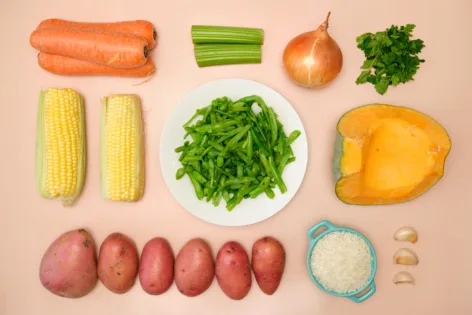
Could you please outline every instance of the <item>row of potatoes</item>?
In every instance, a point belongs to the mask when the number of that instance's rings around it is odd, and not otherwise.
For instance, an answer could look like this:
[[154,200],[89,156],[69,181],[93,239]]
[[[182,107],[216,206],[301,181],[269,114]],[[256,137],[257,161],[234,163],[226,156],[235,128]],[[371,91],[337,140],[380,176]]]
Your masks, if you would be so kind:
[[101,244],[97,260],[95,241],[84,228],[64,233],[51,244],[44,254],[40,266],[40,281],[45,288],[56,295],[69,298],[79,298],[91,292],[99,280],[112,292],[122,294],[130,290],[138,277],[144,291],[152,295],[158,295],[167,291],[175,280],[177,288],[183,295],[191,297],[200,295],[210,287],[215,276],[222,291],[230,298],[236,300],[243,299],[249,292],[252,284],[251,268],[260,289],[266,294],[271,295],[278,289],[285,267],[285,251],[281,243],[273,237],[264,237],[256,241],[253,246],[251,263],[246,251],[238,242],[230,241],[224,244],[218,252],[215,262],[209,245],[200,238],[191,239],[181,249],[175,259],[169,243],[163,238],[157,237],[152,239],[145,244],[140,259],[135,243],[128,237],[120,233],[112,233]]

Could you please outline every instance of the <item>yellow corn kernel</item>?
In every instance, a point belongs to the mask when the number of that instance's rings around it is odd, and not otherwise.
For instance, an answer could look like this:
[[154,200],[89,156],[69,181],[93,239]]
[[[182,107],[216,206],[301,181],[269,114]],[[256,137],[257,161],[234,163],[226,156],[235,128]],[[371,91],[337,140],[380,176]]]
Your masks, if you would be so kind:
[[84,182],[86,153],[85,146],[85,129],[83,99],[77,92],[72,89],[50,88],[40,93],[38,112],[36,155],[36,179],[39,192],[44,198],[62,200],[64,205],[71,205],[80,194]]
[[141,104],[139,97],[135,95],[112,95],[102,99],[101,143],[101,168],[102,190],[103,198],[107,200],[132,202],[140,200],[144,191],[144,149]]

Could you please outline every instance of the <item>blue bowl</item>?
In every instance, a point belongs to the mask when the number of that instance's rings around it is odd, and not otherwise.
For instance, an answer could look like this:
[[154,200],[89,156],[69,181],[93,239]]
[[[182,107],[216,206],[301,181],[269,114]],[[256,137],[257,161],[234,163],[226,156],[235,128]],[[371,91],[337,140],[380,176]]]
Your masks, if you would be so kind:
[[[348,298],[357,303],[361,303],[371,297],[376,291],[374,279],[377,267],[377,259],[375,251],[370,241],[362,234],[354,230],[348,228],[335,226],[327,220],[323,220],[310,228],[308,232],[309,244],[309,248],[306,261],[309,275],[318,288],[327,293],[334,296]],[[351,233],[361,237],[366,242],[369,247],[372,258],[371,269],[371,274],[365,286],[356,291],[342,294],[328,290],[320,284],[311,271],[311,258],[313,250],[318,241],[330,233],[340,231]],[[314,237],[313,234],[319,229],[324,227],[326,229]],[[364,291],[365,292],[360,295],[359,294]],[[368,288],[370,290],[365,291]]]

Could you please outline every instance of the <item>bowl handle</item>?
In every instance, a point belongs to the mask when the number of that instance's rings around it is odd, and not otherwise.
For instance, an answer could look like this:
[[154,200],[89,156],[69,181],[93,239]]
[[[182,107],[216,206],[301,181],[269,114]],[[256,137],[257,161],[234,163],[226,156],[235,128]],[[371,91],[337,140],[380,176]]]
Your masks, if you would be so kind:
[[317,237],[313,237],[313,235],[319,228],[326,227],[326,230],[330,230],[335,228],[337,227],[330,222],[326,220],[323,220],[311,227],[308,231],[308,238],[311,244]]
[[364,301],[373,295],[376,291],[376,287],[374,282],[372,281],[370,285],[370,287],[369,291],[358,297],[359,296],[352,295],[354,296],[349,296],[348,298],[357,303],[360,303]]

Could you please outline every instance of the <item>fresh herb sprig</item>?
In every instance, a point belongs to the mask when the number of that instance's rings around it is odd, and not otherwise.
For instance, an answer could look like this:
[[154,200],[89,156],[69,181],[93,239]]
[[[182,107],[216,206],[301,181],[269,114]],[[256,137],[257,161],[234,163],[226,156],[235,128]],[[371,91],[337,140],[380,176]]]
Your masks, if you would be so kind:
[[412,24],[408,24],[400,27],[394,25],[382,32],[372,33],[366,33],[357,37],[357,47],[364,52],[366,59],[361,67],[362,71],[356,81],[357,85],[369,82],[374,85],[376,90],[379,94],[383,95],[391,85],[396,86],[401,83],[405,83],[409,81],[414,81],[413,77],[416,73],[421,63],[426,61],[417,56],[425,46],[423,41],[420,39],[411,40],[412,32],[417,25]]

